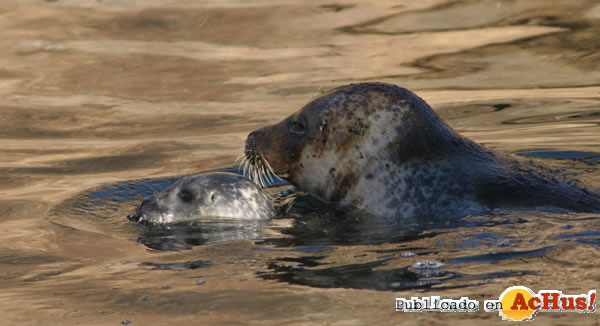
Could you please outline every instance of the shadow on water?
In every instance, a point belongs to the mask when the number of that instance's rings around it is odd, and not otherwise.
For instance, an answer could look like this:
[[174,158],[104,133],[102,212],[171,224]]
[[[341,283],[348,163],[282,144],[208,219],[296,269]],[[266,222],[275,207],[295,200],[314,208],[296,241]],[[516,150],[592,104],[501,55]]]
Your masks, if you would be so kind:
[[141,230],[138,241],[148,247],[153,249],[167,251],[190,249],[194,246],[217,242],[222,242],[245,239],[257,239],[262,237],[264,228],[268,226],[269,221],[257,220],[253,220],[225,219],[216,217],[208,219],[205,218],[191,222],[183,222],[166,226],[138,226]]
[[149,266],[153,270],[174,270],[195,269],[206,268],[212,265],[209,261],[199,260],[197,261],[184,262],[168,263],[160,263],[144,262],[139,265],[142,266]]
[[[280,204],[281,218],[288,218],[293,220],[292,225],[278,230],[286,237],[274,237],[262,239],[258,244],[269,245],[274,245],[278,247],[307,246],[338,245],[351,245],[393,243],[432,237],[444,231],[437,231],[421,232],[443,222],[429,219],[425,222],[413,220],[384,220],[365,215],[361,212],[350,211],[336,208],[326,204],[311,196],[303,193],[299,193],[286,198],[285,204]],[[448,226],[461,225],[460,221],[452,222],[446,221],[442,223]]]
[[568,151],[522,151],[515,154],[526,157],[537,158],[555,159],[562,160],[569,160],[581,162],[587,165],[596,165],[600,163],[600,153],[590,152]]
[[338,287],[347,288],[385,290],[428,289],[435,288],[435,290],[467,287],[488,284],[494,279],[506,277],[533,274],[527,271],[511,271],[476,274],[468,274],[451,271],[445,271],[440,268],[427,268],[421,269],[414,265],[399,268],[380,270],[388,264],[390,259],[384,259],[361,264],[350,264],[341,266],[316,269],[304,268],[325,265],[314,262],[326,257],[304,257],[296,268],[277,263],[290,260],[283,258],[268,264],[269,272],[258,273],[262,278],[295,284],[326,288]]

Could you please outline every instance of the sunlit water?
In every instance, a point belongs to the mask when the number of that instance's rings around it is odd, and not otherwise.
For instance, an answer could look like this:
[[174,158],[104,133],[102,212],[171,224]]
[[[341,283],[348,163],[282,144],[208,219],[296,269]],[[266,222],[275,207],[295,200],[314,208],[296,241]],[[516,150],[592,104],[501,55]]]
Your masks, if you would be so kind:
[[[384,81],[407,87],[429,102],[445,121],[464,135],[495,150],[516,154],[562,170],[586,183],[592,189],[600,189],[600,5],[595,1],[359,1],[355,2],[303,1],[158,1],[82,0],[33,1],[0,1],[0,218],[0,325],[117,325],[129,321],[133,325],[214,324],[298,325],[303,324],[362,325],[506,323],[495,313],[419,314],[395,313],[395,298],[428,295],[496,299],[508,285],[525,285],[534,290],[557,289],[569,294],[586,293],[600,285],[600,215],[528,210],[495,210],[483,215],[429,223],[421,232],[407,232],[401,223],[382,225],[348,217],[301,193],[275,200],[280,214],[269,222],[207,220],[161,228],[136,225],[127,218],[144,197],[168,187],[179,176],[231,166],[240,153],[248,132],[283,119],[325,89],[354,81]],[[600,322],[598,314],[540,313],[535,320],[545,324],[593,325]],[[423,261],[439,262],[438,268],[418,268]],[[281,183],[268,189],[273,196],[287,187]]]

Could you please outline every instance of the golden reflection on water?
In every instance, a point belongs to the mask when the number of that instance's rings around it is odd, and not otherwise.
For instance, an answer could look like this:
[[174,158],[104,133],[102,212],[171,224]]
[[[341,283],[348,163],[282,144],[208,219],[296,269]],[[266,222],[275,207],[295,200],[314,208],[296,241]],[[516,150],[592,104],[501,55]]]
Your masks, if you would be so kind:
[[[201,323],[206,324],[388,324],[411,323],[442,324],[437,313],[403,314],[393,312],[395,297],[421,296],[423,287],[392,292],[399,271],[420,259],[435,259],[447,263],[440,287],[433,286],[428,295],[494,300],[507,286],[524,285],[534,289],[557,289],[575,295],[598,286],[599,224],[596,215],[511,212],[495,226],[459,227],[408,241],[338,245],[333,242],[304,252],[301,245],[274,246],[287,237],[276,231],[294,224],[290,219],[274,221],[266,237],[280,240],[264,243],[242,240],[196,246],[191,250],[172,252],[155,251],[137,242],[140,230],[125,218],[137,201],[114,204],[104,218],[55,213],[92,189],[128,180],[187,174],[231,165],[238,155],[248,132],[289,115],[321,90],[351,82],[382,80],[410,88],[430,103],[448,123],[468,137],[496,149],[512,152],[586,152],[582,157],[545,159],[548,164],[571,169],[592,186],[600,189],[599,151],[600,125],[600,6],[596,1],[494,0],[460,1],[437,0],[417,1],[160,1],[89,0],[25,1],[0,1],[0,219],[1,325],[116,325],[125,319],[137,324]],[[596,315],[538,314],[539,322],[589,325],[599,321]],[[482,313],[444,315],[454,324],[503,323],[496,314]],[[205,262],[173,270],[155,270],[139,263]],[[508,259],[485,258],[489,253],[535,251]],[[415,258],[400,258],[401,251],[417,251]],[[307,285],[354,288],[323,289]],[[297,273],[285,274],[291,265]],[[302,286],[269,280],[285,280]]]

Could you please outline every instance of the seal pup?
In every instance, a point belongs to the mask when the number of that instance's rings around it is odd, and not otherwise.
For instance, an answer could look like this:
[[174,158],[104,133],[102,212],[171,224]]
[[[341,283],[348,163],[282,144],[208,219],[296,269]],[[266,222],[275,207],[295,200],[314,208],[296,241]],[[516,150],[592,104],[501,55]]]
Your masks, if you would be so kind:
[[575,211],[600,211],[600,195],[588,191],[575,180],[570,179],[551,169],[508,155],[498,154],[460,135],[438,117],[427,103],[409,90],[391,84],[379,83],[360,83],[342,86],[325,93],[279,123],[256,130],[248,135],[245,146],[245,158],[242,163],[247,175],[258,182],[273,175],[286,179],[300,190],[307,192],[325,201],[344,207],[353,207],[372,215],[392,219],[407,218],[463,216],[482,213],[492,208],[560,208]]
[[240,219],[269,219],[276,214],[270,199],[260,187],[245,177],[234,173],[216,172],[211,172],[182,177],[168,188],[142,201],[135,214],[128,216],[130,220],[155,224],[171,223],[203,217],[222,217]]

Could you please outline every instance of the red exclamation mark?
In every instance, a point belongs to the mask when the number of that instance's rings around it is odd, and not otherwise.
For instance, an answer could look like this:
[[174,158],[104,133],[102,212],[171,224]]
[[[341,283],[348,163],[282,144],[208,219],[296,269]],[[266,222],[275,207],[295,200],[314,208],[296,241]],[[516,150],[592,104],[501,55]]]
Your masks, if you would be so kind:
[[590,301],[589,299],[590,306],[587,308],[591,311],[594,311],[596,295],[595,293],[591,293],[590,296]]

